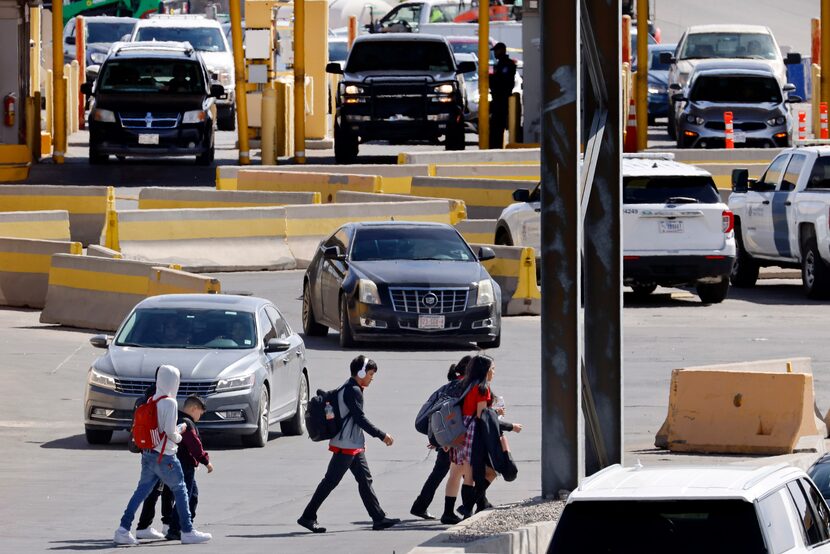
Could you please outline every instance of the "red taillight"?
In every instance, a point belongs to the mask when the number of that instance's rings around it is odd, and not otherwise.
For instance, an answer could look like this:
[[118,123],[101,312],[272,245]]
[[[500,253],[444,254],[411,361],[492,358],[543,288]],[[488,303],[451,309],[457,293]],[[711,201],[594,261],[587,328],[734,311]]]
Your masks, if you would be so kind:
[[725,256],[715,255],[709,255],[705,256],[705,259],[710,260],[724,260],[725,258]]
[[641,258],[638,256],[624,256],[624,260],[627,261],[638,260]]
[[725,210],[722,214],[722,229],[723,233],[728,233],[734,230],[734,216],[733,212],[729,210]]

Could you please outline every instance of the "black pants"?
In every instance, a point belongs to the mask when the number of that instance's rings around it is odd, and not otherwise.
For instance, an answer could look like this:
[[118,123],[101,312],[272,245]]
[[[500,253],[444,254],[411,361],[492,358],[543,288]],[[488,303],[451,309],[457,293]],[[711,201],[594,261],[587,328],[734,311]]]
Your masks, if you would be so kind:
[[508,97],[502,98],[494,97],[490,105],[490,138],[489,140],[491,149],[500,149],[504,147],[504,133],[507,129],[508,121]]
[[451,463],[449,453],[442,448],[436,448],[437,455],[435,463],[431,473],[427,478],[420,493],[419,497],[424,506],[428,506],[432,501],[437,490],[441,483],[450,471]]
[[[198,495],[199,497],[198,487],[195,480],[195,468],[182,463],[185,484],[187,488],[191,520],[195,520],[196,509],[198,502]],[[180,526],[178,514],[176,510],[172,510],[172,514],[169,521],[170,531],[180,532]]]
[[143,504],[137,527],[140,530],[145,529],[151,526],[155,515],[156,505],[159,497],[161,496],[162,500],[161,512],[162,516],[161,520],[163,524],[170,525],[173,509],[173,495],[171,491],[159,481],[145,500]]
[[301,516],[315,522],[317,518],[317,511],[328,496],[338,485],[347,471],[351,471],[357,482],[360,496],[367,511],[374,522],[385,519],[385,513],[381,508],[372,486],[372,478],[364,452],[354,455],[339,453],[333,453],[326,473]]

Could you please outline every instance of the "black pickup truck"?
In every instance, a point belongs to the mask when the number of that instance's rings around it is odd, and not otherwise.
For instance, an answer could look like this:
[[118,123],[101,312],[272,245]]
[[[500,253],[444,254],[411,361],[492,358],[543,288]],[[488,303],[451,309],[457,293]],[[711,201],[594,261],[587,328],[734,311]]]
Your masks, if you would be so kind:
[[343,69],[339,63],[329,63],[327,72],[342,75],[337,92],[334,136],[336,162],[341,163],[352,163],[357,156],[359,143],[374,140],[384,140],[394,143],[413,141],[437,142],[442,135],[447,150],[463,150],[465,146],[464,121],[465,97],[462,74],[476,69],[473,62],[456,63],[450,46],[444,37],[420,34],[398,33],[384,33],[358,37],[354,42]]

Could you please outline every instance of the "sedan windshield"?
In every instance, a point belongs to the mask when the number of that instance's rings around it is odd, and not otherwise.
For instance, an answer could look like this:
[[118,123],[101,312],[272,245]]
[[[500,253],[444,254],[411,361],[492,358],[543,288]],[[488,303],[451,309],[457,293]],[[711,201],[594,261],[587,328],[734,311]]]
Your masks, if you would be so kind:
[[454,230],[438,227],[404,227],[398,228],[378,227],[357,230],[351,256],[352,261],[399,260],[435,260],[458,261],[475,261],[475,257],[467,245]]
[[767,34],[751,33],[736,33],[696,33],[688,35],[678,59],[736,58],[762,59],[773,60],[777,59],[776,48],[771,36]]
[[444,42],[432,41],[408,40],[410,41],[374,41],[358,42],[354,44],[350,53],[346,71],[350,73],[372,71],[406,71],[449,72],[454,71],[452,55]]
[[212,27],[184,27],[180,28],[170,27],[141,27],[136,34],[135,41],[158,41],[189,42],[195,50],[205,52],[226,52],[225,44],[221,29]]
[[726,77],[721,75],[702,76],[695,81],[690,97],[692,102],[743,103],[755,104],[760,103],[780,103],[782,99],[781,90],[775,78],[771,77],[758,77],[750,76]]
[[251,349],[256,343],[256,334],[253,314],[246,312],[204,309],[200,310],[180,308],[176,309],[159,308],[155,309],[139,309],[132,313],[114,342],[118,346],[130,346],[152,348],[232,349]]
[[135,59],[111,60],[104,67],[100,80],[98,92],[169,92],[174,93],[197,94],[205,90],[201,67],[196,63],[186,61],[158,59],[145,60]]
[[112,22],[108,23],[100,22],[87,22],[87,43],[112,43],[120,41],[124,35],[131,35],[135,24],[128,22]]

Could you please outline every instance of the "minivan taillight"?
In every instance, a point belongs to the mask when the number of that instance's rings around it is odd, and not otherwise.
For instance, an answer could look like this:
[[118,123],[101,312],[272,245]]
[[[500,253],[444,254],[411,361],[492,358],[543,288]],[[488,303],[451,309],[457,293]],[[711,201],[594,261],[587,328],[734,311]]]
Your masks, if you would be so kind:
[[722,229],[723,233],[727,233],[731,232],[734,228],[734,216],[733,212],[729,210],[722,211]]

